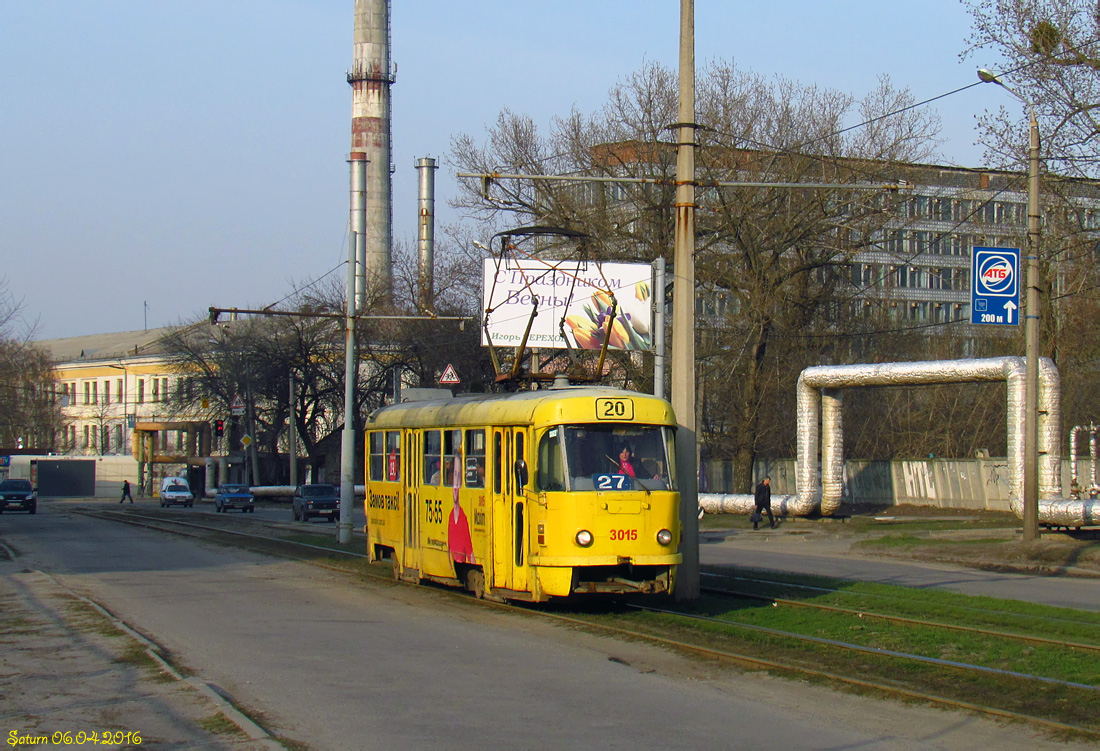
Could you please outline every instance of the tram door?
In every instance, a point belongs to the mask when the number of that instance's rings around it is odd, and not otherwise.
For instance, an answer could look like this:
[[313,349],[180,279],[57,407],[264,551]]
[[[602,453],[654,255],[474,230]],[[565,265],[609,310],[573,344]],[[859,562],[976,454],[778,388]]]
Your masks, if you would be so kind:
[[493,545],[493,586],[524,592],[528,588],[527,547],[527,523],[525,501],[522,489],[516,486],[514,468],[515,458],[524,456],[525,434],[521,428],[494,428],[492,442],[493,473],[492,482],[494,540]]
[[402,524],[402,550],[400,557],[402,568],[420,571],[420,554],[419,535],[421,475],[423,448],[420,435],[417,431],[405,430],[402,435],[405,448],[404,486],[404,510]]

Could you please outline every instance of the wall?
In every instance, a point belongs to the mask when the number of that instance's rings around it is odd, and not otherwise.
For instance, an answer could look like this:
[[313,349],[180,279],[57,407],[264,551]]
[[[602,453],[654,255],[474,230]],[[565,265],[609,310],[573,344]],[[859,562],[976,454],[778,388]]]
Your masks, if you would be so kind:
[[[923,460],[863,461],[852,460],[845,463],[843,500],[847,503],[863,503],[888,505],[909,504],[947,508],[969,508],[1010,512],[1008,492],[1007,458],[952,459],[932,459]],[[758,461],[753,469],[756,479],[770,475],[773,494],[783,495],[796,493],[796,462],[792,459]],[[733,488],[731,463],[713,461],[706,464],[709,487],[707,493],[751,493],[753,488]],[[1091,460],[1078,459],[1078,480],[1084,486],[1091,480]],[[1062,459],[1062,486],[1068,497],[1071,476],[1069,459]]]

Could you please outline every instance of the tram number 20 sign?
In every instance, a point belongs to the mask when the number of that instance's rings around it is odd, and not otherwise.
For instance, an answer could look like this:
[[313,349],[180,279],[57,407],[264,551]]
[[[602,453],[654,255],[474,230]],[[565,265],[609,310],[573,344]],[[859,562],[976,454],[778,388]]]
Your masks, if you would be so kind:
[[596,416],[598,420],[631,421],[634,419],[634,405],[632,400],[628,398],[596,398]]
[[972,277],[971,324],[1018,325],[1019,321],[1020,286],[1019,282],[1020,252],[1019,248],[996,248],[974,247],[972,258]]

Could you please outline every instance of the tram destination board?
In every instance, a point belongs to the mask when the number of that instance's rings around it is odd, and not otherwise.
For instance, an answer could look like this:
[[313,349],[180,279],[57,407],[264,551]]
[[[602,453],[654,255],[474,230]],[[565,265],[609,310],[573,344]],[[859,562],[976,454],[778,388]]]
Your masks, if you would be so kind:
[[1019,283],[1020,253],[1019,248],[1000,248],[974,247],[972,257],[972,275],[971,324],[1019,325],[1020,287]]

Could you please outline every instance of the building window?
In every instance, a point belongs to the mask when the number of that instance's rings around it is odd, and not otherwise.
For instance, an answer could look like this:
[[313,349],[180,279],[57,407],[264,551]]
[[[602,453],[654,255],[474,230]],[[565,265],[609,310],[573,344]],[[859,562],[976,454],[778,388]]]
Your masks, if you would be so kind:
[[83,403],[86,405],[90,404],[90,383],[86,381],[84,384],[84,396]]
[[124,403],[124,380],[120,378],[116,382],[117,389],[116,390],[117,400],[120,404]]
[[93,405],[98,404],[98,382],[94,380],[91,384],[91,402]]
[[83,448],[88,449],[90,445],[90,426],[84,424],[83,429]]
[[110,450],[110,427],[106,425],[101,427],[101,454],[107,454]]
[[152,378],[152,388],[151,401],[155,403],[160,401],[160,380],[156,378]]
[[144,379],[139,378],[137,381],[137,393],[136,402],[140,404],[144,403],[145,387],[145,383]]
[[104,405],[111,405],[110,388],[110,381],[104,381],[103,386],[103,401]]
[[123,431],[122,424],[120,423],[114,426],[114,444],[118,453],[122,453],[123,445]]

